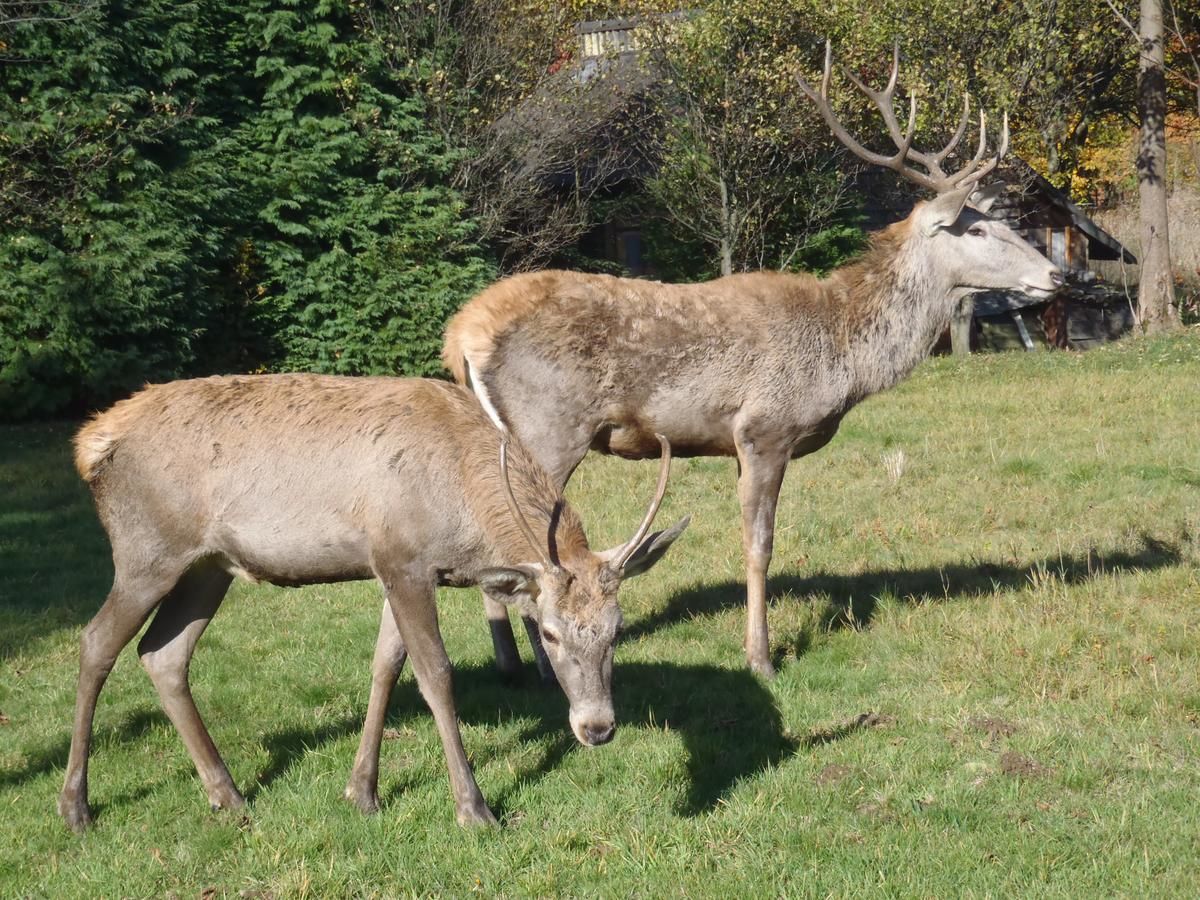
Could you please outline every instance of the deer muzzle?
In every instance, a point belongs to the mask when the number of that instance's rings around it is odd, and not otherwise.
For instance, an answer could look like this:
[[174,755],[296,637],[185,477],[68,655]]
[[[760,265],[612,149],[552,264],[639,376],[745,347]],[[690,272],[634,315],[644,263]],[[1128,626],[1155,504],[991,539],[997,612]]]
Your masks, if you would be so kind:
[[611,708],[606,711],[599,709],[592,709],[582,712],[572,709],[570,716],[570,722],[572,730],[578,741],[585,746],[598,746],[610,742],[615,734],[615,720]]

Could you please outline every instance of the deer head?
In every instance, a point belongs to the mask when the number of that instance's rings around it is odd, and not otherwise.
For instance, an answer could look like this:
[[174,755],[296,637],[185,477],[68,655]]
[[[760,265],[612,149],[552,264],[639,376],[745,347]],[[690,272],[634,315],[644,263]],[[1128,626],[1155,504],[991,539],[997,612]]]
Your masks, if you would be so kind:
[[956,171],[946,172],[942,166],[966,133],[970,120],[970,96],[964,93],[962,116],[954,135],[940,151],[929,153],[912,148],[916,124],[917,100],[915,92],[910,95],[908,122],[903,131],[895,114],[893,98],[899,75],[899,47],[894,45],[891,73],[885,89],[876,92],[849,72],[846,77],[876,105],[897,151],[890,155],[873,152],[849,134],[833,110],[828,94],[833,73],[831,44],[827,40],[823,73],[819,90],[815,90],[797,73],[798,86],[817,107],[836,138],[862,161],[893,170],[915,184],[938,193],[936,199],[919,205],[911,215],[916,234],[934,243],[958,294],[983,289],[1018,289],[1035,296],[1049,296],[1064,282],[1060,271],[1010,228],[986,215],[1005,188],[1002,183],[980,188],[980,182],[996,168],[1009,145],[1008,114],[1004,115],[998,152],[987,157],[987,117],[982,109],[979,115],[979,140],[975,155]]
[[577,740],[590,747],[611,741],[615,728],[611,687],[614,646],[623,622],[616,595],[623,580],[646,571],[658,562],[688,525],[688,517],[662,532],[648,533],[664,496],[670,468],[670,445],[660,434],[662,453],[657,491],[637,531],[627,543],[600,553],[588,552],[560,560],[554,548],[557,516],[552,514],[547,539],[541,541],[517,505],[508,475],[508,438],[503,439],[500,446],[500,474],[505,496],[515,521],[527,539],[535,561],[511,567],[490,568],[479,574],[479,583],[492,597],[517,607],[522,614],[535,618],[546,654],[570,704],[570,723]]

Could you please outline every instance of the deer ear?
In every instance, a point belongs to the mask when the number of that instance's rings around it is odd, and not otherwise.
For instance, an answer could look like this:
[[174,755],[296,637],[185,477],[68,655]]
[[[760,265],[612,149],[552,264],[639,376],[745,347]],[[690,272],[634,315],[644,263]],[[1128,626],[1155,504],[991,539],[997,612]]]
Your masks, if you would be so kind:
[[985,186],[979,187],[971,193],[968,202],[971,207],[984,214],[988,213],[994,204],[1007,189],[1007,185],[1003,182],[993,182]]
[[931,237],[940,230],[953,226],[961,214],[971,193],[975,189],[973,184],[940,195],[923,206],[919,212],[919,222],[921,230],[926,237]]
[[540,566],[532,565],[524,565],[519,567],[500,567],[484,569],[478,574],[477,579],[480,588],[492,598],[505,603],[520,603],[532,600],[538,593],[537,579],[541,573]]
[[[620,573],[622,579],[633,577],[647,571],[661,560],[675,540],[680,536],[690,523],[689,515],[669,528],[646,536],[629,557]],[[598,554],[606,563],[620,557],[628,547],[621,545]]]

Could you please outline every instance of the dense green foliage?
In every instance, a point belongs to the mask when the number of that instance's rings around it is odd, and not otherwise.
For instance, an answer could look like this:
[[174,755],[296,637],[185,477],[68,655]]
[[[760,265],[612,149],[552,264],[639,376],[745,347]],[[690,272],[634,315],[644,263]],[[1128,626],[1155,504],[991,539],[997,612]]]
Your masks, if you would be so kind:
[[413,84],[419,61],[397,68],[385,48],[387,35],[337,5],[255,0],[221,5],[154,0],[143,3],[102,2],[65,21],[30,21],[9,26],[4,42],[18,61],[0,68],[0,229],[0,416],[13,417],[101,403],[142,383],[197,372],[283,367],[345,373],[428,373],[434,370],[445,317],[491,275],[485,255],[476,247],[463,200],[446,183],[456,155],[425,123],[425,94]]

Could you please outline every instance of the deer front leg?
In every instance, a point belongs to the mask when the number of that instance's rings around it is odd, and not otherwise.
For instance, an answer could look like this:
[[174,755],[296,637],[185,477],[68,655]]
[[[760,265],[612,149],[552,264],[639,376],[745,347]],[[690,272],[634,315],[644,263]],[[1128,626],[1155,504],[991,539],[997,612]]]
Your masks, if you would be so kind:
[[348,784],[343,795],[365,813],[375,813],[379,810],[378,783],[380,750],[387,710],[392,692],[405,662],[407,653],[396,624],[389,601],[384,599],[381,620],[372,667],[372,682],[362,735]]
[[[520,675],[522,666],[507,606],[491,597],[484,591],[484,606],[492,637],[496,668],[505,679],[516,680]],[[541,680],[544,684],[553,685],[557,683],[553,670],[542,644],[537,623],[532,616],[522,615],[522,620],[529,639]]]
[[403,575],[384,580],[387,595],[400,637],[411,661],[418,686],[433,715],[443,744],[458,821],[462,825],[489,825],[497,823],[477,785],[463,746],[453,698],[451,665],[441,637],[437,619],[434,586]]
[[537,620],[532,616],[522,614],[522,620],[530,642],[536,664],[542,684],[548,686],[558,685],[557,678],[543,646]]
[[789,457],[787,453],[759,448],[752,439],[738,438],[737,445],[739,468],[738,492],[742,515],[743,548],[746,561],[747,585],[747,615],[744,645],[748,664],[753,671],[766,678],[774,678],[775,671],[771,661],[767,620],[766,580],[773,550],[774,524],[779,493]]

